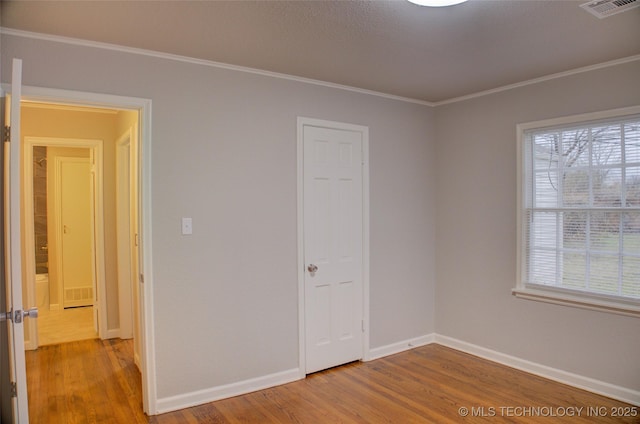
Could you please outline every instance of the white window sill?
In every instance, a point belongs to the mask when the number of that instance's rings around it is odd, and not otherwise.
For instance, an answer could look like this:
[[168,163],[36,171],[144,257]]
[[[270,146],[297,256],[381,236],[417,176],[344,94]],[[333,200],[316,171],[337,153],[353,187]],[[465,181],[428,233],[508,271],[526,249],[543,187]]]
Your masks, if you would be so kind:
[[542,289],[527,287],[525,288],[516,288],[512,290],[512,294],[519,298],[556,304],[612,313],[640,318],[640,303],[632,301],[622,301],[610,299],[603,297],[601,298],[596,295],[592,297],[588,295],[580,295],[551,288],[549,289]]

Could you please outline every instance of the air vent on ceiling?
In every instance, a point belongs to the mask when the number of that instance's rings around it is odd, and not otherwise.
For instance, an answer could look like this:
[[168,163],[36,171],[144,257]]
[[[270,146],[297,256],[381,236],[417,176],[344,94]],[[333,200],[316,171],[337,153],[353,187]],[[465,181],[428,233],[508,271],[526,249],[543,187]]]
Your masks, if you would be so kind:
[[603,18],[629,10],[640,6],[640,0],[595,0],[581,5],[581,7],[599,18]]

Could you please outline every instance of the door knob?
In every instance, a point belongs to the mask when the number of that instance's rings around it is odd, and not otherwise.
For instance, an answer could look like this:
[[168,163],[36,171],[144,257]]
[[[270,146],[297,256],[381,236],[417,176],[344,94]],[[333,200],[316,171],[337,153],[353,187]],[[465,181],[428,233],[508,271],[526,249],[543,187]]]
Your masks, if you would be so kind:
[[307,270],[311,273],[315,273],[318,269],[317,265],[311,264],[307,267]]
[[38,309],[34,307],[26,310],[19,310],[13,311],[13,310],[6,312],[0,313],[0,321],[10,320],[14,322],[14,324],[18,324],[22,323],[23,319],[28,317],[31,318],[37,318],[38,314]]
[[38,316],[38,309],[39,308],[35,307],[23,311],[23,318],[28,318],[26,317],[33,318],[37,318]]

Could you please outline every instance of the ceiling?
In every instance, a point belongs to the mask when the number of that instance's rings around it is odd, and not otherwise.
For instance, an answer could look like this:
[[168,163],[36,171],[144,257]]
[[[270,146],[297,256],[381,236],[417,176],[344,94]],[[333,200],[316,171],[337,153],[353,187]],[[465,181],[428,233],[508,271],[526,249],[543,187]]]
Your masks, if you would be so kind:
[[578,68],[633,56],[640,55],[640,7],[600,20],[578,6],[587,0],[471,0],[467,3],[443,8],[420,7],[405,1],[189,1],[62,1],[4,0],[1,7],[1,26],[9,28],[84,39],[192,57],[318,80],[430,102],[438,102]]

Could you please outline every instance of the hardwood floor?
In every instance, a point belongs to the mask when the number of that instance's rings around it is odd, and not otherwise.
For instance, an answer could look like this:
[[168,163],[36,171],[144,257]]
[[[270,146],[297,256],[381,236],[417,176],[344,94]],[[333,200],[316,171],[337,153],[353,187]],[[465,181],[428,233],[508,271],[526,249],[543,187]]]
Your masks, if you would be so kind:
[[142,412],[140,375],[132,359],[132,341],[94,339],[40,347],[37,351],[26,351],[27,384],[28,390],[30,423],[144,423],[148,421]]
[[[29,406],[32,423],[318,423],[474,423],[479,422],[502,423],[640,423],[640,408],[554,382],[434,344],[366,363],[353,363],[310,375],[304,380],[257,392],[148,418],[142,413],[140,375],[132,360],[132,342],[117,340],[88,340],[41,348],[27,353]],[[627,417],[615,417],[617,411]]]

